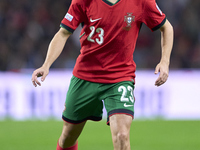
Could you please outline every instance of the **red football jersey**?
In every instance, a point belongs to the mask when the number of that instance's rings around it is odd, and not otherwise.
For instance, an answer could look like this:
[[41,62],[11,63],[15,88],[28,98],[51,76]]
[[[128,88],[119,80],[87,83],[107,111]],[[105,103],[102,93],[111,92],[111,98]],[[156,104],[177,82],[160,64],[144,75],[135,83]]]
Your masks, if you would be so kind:
[[138,36],[139,31],[142,23],[145,23],[152,31],[158,29],[164,24],[166,19],[165,14],[161,12],[156,3],[155,0],[119,0],[116,4],[112,5],[106,0],[72,0],[70,7],[65,17],[61,22],[61,26],[71,32],[73,32],[82,22],[83,26],[80,36],[81,49],[81,53],[78,57],[73,71],[73,75],[81,79],[93,82],[104,83],[114,83],[124,81],[134,81],[135,75],[136,65],[133,60],[133,54]]

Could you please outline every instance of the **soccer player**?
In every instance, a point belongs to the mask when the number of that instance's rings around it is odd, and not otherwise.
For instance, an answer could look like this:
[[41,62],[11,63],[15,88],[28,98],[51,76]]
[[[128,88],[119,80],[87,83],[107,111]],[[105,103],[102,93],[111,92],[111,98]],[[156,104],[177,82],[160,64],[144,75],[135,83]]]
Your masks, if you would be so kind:
[[138,36],[142,23],[146,24],[152,31],[159,29],[161,32],[161,47],[162,53],[161,58],[155,69],[155,74],[159,73],[159,77],[155,82],[155,86],[159,86],[166,82],[168,77],[170,57],[173,43],[173,29],[165,15],[159,8],[154,0],[72,0],[69,10],[62,21],[60,30],[56,33],[49,46],[46,58],[44,64],[38,69],[33,72],[32,77],[33,86],[41,85],[37,78],[42,76],[41,81],[44,81],[49,72],[49,68],[61,53],[66,42],[69,37],[80,24],[82,24],[82,30],[80,34],[81,52],[77,59],[74,69],[66,99],[65,108],[62,116],[64,123],[62,132],[57,144],[57,150],[78,150],[78,138],[87,120],[91,120],[98,121],[102,119],[103,99],[107,114],[107,124],[110,125],[114,150],[131,150],[130,145],[129,134],[130,128],[134,114],[134,96],[133,92],[134,88],[136,65],[133,60],[133,54]]

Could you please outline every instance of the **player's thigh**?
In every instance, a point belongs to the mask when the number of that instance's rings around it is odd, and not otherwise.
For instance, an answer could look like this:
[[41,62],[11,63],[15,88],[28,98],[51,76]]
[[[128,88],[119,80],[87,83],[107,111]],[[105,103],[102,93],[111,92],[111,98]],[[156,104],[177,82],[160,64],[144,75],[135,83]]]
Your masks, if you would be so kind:
[[132,117],[128,115],[124,114],[117,114],[113,115],[109,117],[110,123],[110,127],[112,135],[113,138],[117,138],[117,136],[120,136],[124,139],[129,139],[130,128],[131,126],[132,121]]
[[111,127],[115,132],[115,130],[117,131],[121,130],[125,130],[129,131],[130,129],[130,128],[132,121],[132,117],[128,115],[124,114],[116,114],[109,117],[110,121],[110,125]]
[[100,84],[90,82],[83,80],[80,79],[73,76],[71,80],[70,84],[65,103],[65,109],[63,112],[63,120],[67,121],[68,122],[73,123],[75,124],[80,123],[86,120],[92,120],[97,121],[101,120],[102,116],[102,112],[103,106],[102,100],[98,98],[98,85]]
[[134,88],[134,83],[133,83],[129,81],[125,81],[121,82],[113,84],[112,85],[108,90],[106,90],[104,95],[105,97],[104,101],[105,107],[107,111],[107,114],[108,120],[107,124],[109,124],[109,120],[112,115],[119,114],[124,114],[128,115],[132,117],[133,120],[134,116],[134,103],[135,101],[133,92]]

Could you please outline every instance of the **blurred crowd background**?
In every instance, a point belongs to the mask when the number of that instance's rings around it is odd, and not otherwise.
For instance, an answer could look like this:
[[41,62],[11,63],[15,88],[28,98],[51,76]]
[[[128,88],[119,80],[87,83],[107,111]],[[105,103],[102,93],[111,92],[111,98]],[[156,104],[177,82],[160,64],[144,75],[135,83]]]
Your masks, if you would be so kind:
[[[61,0],[57,1],[53,0],[0,0],[0,71],[17,71],[26,68],[35,68],[39,67],[43,64],[49,43],[53,36],[59,29],[60,23],[67,11],[72,0]],[[174,45],[170,65],[171,69],[200,68],[200,10],[200,0],[169,0],[165,1],[161,0],[157,0],[158,5],[160,8],[166,15],[168,19],[174,27],[175,35]],[[160,52],[160,32],[156,31],[152,33],[150,29],[143,25],[139,37],[134,55],[135,60],[138,68],[144,69],[148,68],[149,69],[155,68],[155,66],[159,61],[161,53]],[[62,54],[51,67],[53,68],[73,68],[76,59],[79,53],[80,47],[78,36],[80,28],[78,28],[74,35],[70,38],[65,47]]]

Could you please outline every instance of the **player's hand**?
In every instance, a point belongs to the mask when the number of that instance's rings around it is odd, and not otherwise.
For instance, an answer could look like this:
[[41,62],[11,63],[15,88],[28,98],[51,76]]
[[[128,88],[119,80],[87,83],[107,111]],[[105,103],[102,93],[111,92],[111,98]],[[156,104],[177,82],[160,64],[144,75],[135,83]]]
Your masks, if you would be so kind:
[[160,72],[158,79],[155,81],[155,86],[159,86],[163,84],[167,81],[169,72],[169,65],[165,63],[160,63],[156,66],[155,70],[155,74],[158,74]]
[[32,77],[31,81],[32,79],[32,83],[36,88],[38,84],[40,87],[41,85],[42,84],[38,81],[38,77],[41,77],[41,81],[43,82],[48,74],[49,73],[49,69],[44,68],[46,67],[42,67],[37,69],[33,72]]

